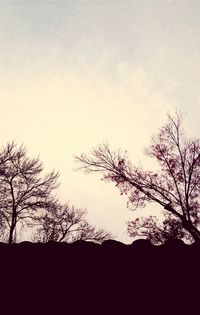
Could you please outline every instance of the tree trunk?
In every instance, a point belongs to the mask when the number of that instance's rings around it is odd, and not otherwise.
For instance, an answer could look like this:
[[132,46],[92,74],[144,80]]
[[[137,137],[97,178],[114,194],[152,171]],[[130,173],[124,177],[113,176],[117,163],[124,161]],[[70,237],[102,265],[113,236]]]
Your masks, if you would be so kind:
[[183,228],[187,230],[192,236],[195,242],[200,243],[200,231],[194,227],[192,223],[185,219],[182,219],[182,224]]
[[8,243],[11,244],[13,243],[13,236],[16,225],[16,219],[14,215],[12,215],[12,220],[10,228],[9,235]]
[[14,230],[14,226],[12,226],[10,227],[9,238],[8,243],[11,244],[13,243],[13,236]]
[[167,210],[178,217],[181,220],[183,228],[187,230],[190,233],[193,238],[195,242],[200,243],[200,231],[188,220],[182,215],[178,213],[174,209],[170,204],[169,205],[165,205],[164,208],[165,209]]

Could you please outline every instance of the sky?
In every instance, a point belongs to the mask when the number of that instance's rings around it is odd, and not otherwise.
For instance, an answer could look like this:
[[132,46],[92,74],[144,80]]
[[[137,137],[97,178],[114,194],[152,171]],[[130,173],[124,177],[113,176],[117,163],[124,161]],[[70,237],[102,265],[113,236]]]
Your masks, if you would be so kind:
[[24,143],[31,157],[39,155],[47,173],[55,168],[60,174],[60,187],[58,193],[61,201],[86,209],[89,222],[96,226],[110,231],[117,240],[127,243],[133,242],[127,235],[126,222],[132,218],[150,213],[155,215],[159,209],[155,206],[133,212],[126,208],[126,198],[121,195],[115,186],[101,181],[99,176],[75,171],[76,166],[73,156],[89,152],[103,142],[107,141],[113,149],[127,150],[132,162],[136,164],[140,161],[146,169],[152,167],[152,161],[144,157],[144,149],[150,142],[151,138],[165,122],[167,113],[173,113],[177,110],[185,113],[185,129],[189,135],[199,136],[200,98],[200,2],[195,0],[48,0],[0,0],[0,111],[1,115],[0,132],[0,145],[4,146],[8,141],[15,140],[17,144]]

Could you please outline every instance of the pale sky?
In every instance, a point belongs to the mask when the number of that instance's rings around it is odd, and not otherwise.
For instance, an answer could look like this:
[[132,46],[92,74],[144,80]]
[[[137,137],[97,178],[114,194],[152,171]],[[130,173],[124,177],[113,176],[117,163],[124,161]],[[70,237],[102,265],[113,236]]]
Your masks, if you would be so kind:
[[102,182],[98,176],[85,174],[72,170],[77,166],[74,162],[73,155],[88,152],[102,142],[107,141],[113,149],[127,150],[132,161],[144,163],[145,167],[151,167],[152,161],[144,158],[143,151],[150,142],[151,135],[165,122],[167,113],[180,110],[186,113],[186,131],[199,137],[200,97],[200,0],[194,0],[83,0],[0,0],[0,110],[1,115],[0,132],[0,144],[4,145],[9,141],[14,140],[19,144],[24,143],[31,157],[39,155],[47,172],[54,168],[60,172],[60,183],[59,194],[62,201],[68,201],[78,207],[87,208],[88,220],[98,227],[104,227],[115,235],[117,239],[127,243],[133,241],[126,234],[126,221],[136,216],[150,212],[155,215],[158,207],[152,206],[134,213],[126,208],[126,200],[112,184]]

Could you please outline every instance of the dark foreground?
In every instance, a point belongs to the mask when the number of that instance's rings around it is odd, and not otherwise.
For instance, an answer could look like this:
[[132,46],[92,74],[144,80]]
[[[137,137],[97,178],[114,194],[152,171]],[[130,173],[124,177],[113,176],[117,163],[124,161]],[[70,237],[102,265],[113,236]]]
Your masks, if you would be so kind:
[[72,244],[50,242],[46,244],[37,244],[26,242],[10,245],[0,243],[1,300],[6,303],[7,312],[1,314],[8,314],[12,310],[21,311],[25,310],[27,314],[34,309],[34,314],[49,314],[49,309],[55,314],[128,314],[158,313],[163,314],[164,310],[173,314],[182,313],[181,309],[184,308],[187,313],[192,314],[192,309],[198,307],[197,314],[200,308],[200,293],[199,289],[200,281],[200,246],[195,244],[189,246],[177,241],[171,241],[162,246],[153,246],[147,241],[139,240],[130,245],[110,240],[105,242],[101,245],[89,242],[79,241]]

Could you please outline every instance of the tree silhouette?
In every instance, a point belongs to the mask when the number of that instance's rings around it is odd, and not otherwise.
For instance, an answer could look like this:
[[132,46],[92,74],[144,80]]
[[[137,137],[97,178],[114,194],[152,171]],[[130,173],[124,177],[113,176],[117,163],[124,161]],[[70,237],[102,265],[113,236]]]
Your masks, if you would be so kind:
[[94,241],[100,243],[106,240],[111,238],[111,234],[106,232],[102,229],[97,229],[89,224],[85,219],[86,211],[82,209],[76,208],[67,204],[61,205],[57,202],[51,204],[48,210],[40,216],[35,218],[35,222],[38,227],[36,232],[33,237],[33,240],[43,242],[53,241],[62,242],[62,241],[69,242],[73,242],[77,240],[87,240]]
[[140,167],[133,166],[125,153],[118,151],[118,152],[110,150],[109,146],[104,144],[93,150],[91,155],[84,154],[75,157],[75,160],[81,164],[80,168],[87,172],[100,172],[103,176],[104,181],[114,182],[120,190],[121,194],[126,194],[128,197],[128,206],[134,209],[144,206],[149,202],[155,202],[162,206],[166,212],[172,214],[180,221],[183,228],[188,231],[195,241],[200,242],[200,233],[199,229],[200,219],[200,214],[199,210],[200,204],[199,196],[200,190],[200,139],[187,139],[182,128],[182,115],[176,113],[175,117],[168,115],[168,122],[160,129],[158,135],[152,138],[151,146],[145,151],[148,156],[156,159],[159,165],[159,169],[157,172],[151,171],[145,171]]
[[164,244],[167,240],[174,239],[179,239],[184,240],[188,243],[192,243],[192,238],[190,234],[184,229],[183,229],[181,221],[174,216],[170,213],[164,213],[164,219],[162,223],[156,216],[142,217],[136,219],[128,222],[128,226],[127,230],[130,237],[144,237],[149,240],[156,245]]
[[59,175],[53,171],[45,176],[42,176],[43,167],[39,160],[39,158],[31,159],[27,156],[27,152],[24,146],[17,147],[15,143],[8,143],[0,152],[0,206],[1,230],[4,235],[7,235],[7,240],[10,244],[16,241],[16,227],[20,222],[22,227],[26,224],[28,225],[35,214],[39,210],[48,208],[52,201],[51,192],[58,186],[57,181]]

